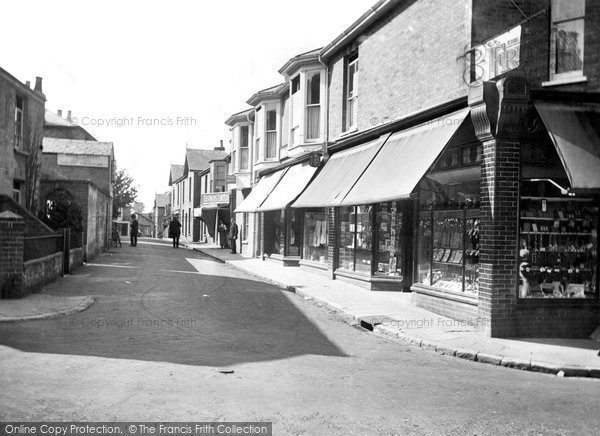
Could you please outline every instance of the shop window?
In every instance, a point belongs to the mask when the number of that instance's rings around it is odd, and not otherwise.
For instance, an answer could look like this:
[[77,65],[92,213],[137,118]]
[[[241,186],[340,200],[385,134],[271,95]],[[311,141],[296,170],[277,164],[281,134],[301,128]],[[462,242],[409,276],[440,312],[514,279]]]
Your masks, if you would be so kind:
[[281,254],[285,254],[289,256],[300,256],[302,243],[301,234],[302,236],[302,214],[301,210],[295,209],[287,209],[286,212],[287,217],[286,236],[285,246],[287,253],[282,252]]
[[264,212],[263,218],[264,248],[263,250],[266,255],[279,254],[283,254],[283,246],[282,241],[283,237],[281,232],[282,228],[281,221],[282,216],[280,210]]
[[14,144],[15,148],[23,148],[23,129],[24,103],[24,99],[22,96],[16,95],[15,116],[15,123],[14,140]]
[[247,170],[249,167],[249,126],[241,126],[240,129],[240,170]]
[[372,206],[353,206],[340,208],[340,266],[351,271],[357,271],[371,274],[372,246]]
[[[421,185],[420,192],[421,206],[423,210],[419,212],[418,225],[416,270],[415,282],[454,292],[463,292],[470,295],[477,294],[479,281],[479,249],[480,227],[479,215],[480,195],[480,180],[457,182],[442,185],[432,180],[427,180]],[[435,172],[427,176],[436,179]]]
[[401,238],[402,232],[403,214],[397,207],[396,202],[390,202],[379,204],[376,211],[377,247],[374,260],[375,270],[375,275],[381,275],[398,277],[402,278],[402,272],[403,262]]
[[553,0],[551,12],[552,27],[551,32],[550,73],[550,79],[555,80],[572,77],[583,76],[584,42],[585,0]]
[[249,231],[249,213],[245,212],[243,213],[242,228],[242,239],[243,243],[248,241]]
[[328,209],[318,209],[316,210],[305,211],[304,218],[304,232],[303,255],[303,259],[324,264],[328,261]]
[[594,198],[571,197],[562,196],[554,187],[544,182],[530,182],[524,181],[521,186],[519,256],[519,298],[598,298],[598,265],[597,248],[598,244],[597,231],[599,223],[598,203]]

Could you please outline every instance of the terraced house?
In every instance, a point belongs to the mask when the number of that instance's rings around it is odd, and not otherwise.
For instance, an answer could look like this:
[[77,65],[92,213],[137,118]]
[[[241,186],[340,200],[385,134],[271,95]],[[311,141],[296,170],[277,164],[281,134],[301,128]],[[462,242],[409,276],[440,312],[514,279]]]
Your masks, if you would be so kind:
[[309,269],[333,279],[350,281],[370,289],[412,292],[414,303],[431,311],[477,325],[490,336],[587,336],[600,322],[597,232],[599,224],[600,160],[600,3],[587,0],[511,0],[491,2],[482,0],[381,0],[325,47],[293,57],[282,66],[283,83],[258,92],[246,102],[251,106],[229,117],[232,147],[229,186],[236,200],[232,207],[242,230],[242,254]]

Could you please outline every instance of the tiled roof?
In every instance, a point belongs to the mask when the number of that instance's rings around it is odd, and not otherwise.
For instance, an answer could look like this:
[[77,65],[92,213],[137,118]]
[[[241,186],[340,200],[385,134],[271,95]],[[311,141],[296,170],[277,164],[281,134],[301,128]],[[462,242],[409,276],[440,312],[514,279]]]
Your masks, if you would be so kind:
[[162,194],[155,194],[155,201],[156,207],[164,207],[169,204],[170,197],[170,193],[166,193]]
[[184,173],[184,165],[178,165],[172,164],[170,169],[170,173],[169,186],[182,177]]
[[90,155],[113,156],[113,142],[104,142],[55,138],[45,137],[43,140],[43,153],[55,153],[78,154]]
[[209,162],[215,160],[219,160],[223,159],[229,154],[224,151],[220,150],[187,149],[186,156],[186,161],[185,166],[188,171],[200,171],[209,168]]

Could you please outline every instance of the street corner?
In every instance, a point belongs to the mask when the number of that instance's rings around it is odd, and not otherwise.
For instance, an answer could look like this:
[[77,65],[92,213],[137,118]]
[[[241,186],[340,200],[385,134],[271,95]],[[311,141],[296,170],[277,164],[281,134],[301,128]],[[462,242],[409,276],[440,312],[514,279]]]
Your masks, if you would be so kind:
[[16,300],[0,300],[0,323],[7,322],[32,321],[37,320],[50,319],[82,312],[88,309],[96,300],[90,296],[65,297],[61,296],[38,294],[33,294],[22,299]]

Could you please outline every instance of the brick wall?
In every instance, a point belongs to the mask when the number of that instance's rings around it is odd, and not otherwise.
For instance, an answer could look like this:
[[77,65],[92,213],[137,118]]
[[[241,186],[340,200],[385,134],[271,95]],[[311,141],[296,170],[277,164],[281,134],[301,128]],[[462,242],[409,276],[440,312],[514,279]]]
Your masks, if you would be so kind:
[[23,249],[25,224],[23,219],[19,216],[9,211],[0,212],[0,298],[16,298],[22,295],[23,281]]
[[331,273],[331,278],[334,278],[334,272],[339,266],[339,261],[338,257],[339,251],[336,249],[339,243],[338,232],[338,224],[339,218],[338,209],[334,207],[329,209],[328,226],[328,251],[327,266]]
[[438,314],[455,320],[464,321],[473,321],[478,319],[478,312],[477,303],[469,304],[464,302],[451,300],[447,298],[439,297],[421,292],[413,292],[412,297],[412,302],[417,306]]
[[[398,7],[357,39],[359,66],[358,91],[358,129],[364,130],[378,123],[401,118],[407,115],[466,95],[467,86],[462,79],[465,47],[470,44],[470,0],[414,0],[400,3]],[[331,70],[330,107],[330,138],[335,139],[341,132],[341,103],[343,99],[343,55],[339,55],[329,62]]]
[[62,275],[63,267],[63,253],[59,252],[42,258],[29,261],[23,264],[23,291],[24,295],[38,289],[45,284],[56,279]]
[[[532,88],[541,88],[541,82],[549,80],[549,60],[551,17],[550,10],[551,0],[514,0],[518,7],[529,17],[540,11],[546,12],[522,24],[521,55],[521,69],[524,73]],[[472,14],[472,38],[474,43],[485,41],[508,30],[524,20],[523,16],[511,2],[492,2],[488,0],[474,0]],[[588,82],[549,88],[571,91],[590,91],[599,92],[600,85],[600,2],[587,0],[586,5],[586,13],[584,43],[584,73]]]

